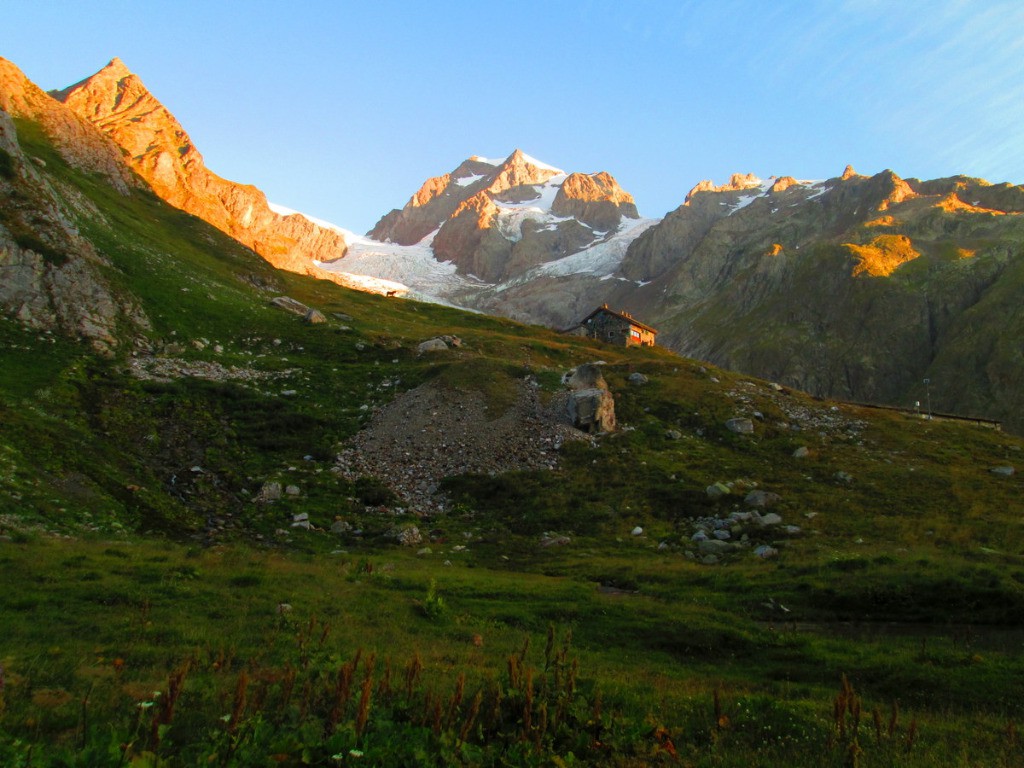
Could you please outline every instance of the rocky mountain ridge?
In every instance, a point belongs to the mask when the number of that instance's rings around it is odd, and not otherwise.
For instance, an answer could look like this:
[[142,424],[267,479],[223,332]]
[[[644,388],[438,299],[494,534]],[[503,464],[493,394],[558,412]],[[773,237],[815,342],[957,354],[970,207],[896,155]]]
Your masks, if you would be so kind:
[[502,161],[473,156],[449,173],[427,180],[404,207],[383,217],[365,239],[269,204],[259,190],[225,181],[208,170],[182,127],[118,59],[98,74],[57,94],[75,113],[20,80],[4,88],[10,112],[30,103],[70,163],[90,161],[123,189],[140,182],[112,153],[110,141],[89,133],[86,119],[116,142],[128,163],[159,195],[252,247],[277,266],[355,286],[430,299],[559,328],[569,327],[598,304],[610,303],[660,328],[659,342],[679,352],[824,395],[905,406],[923,398],[922,382],[928,378],[937,408],[1019,422],[1022,357],[1010,339],[1024,335],[1020,306],[1023,187],[963,177],[925,181],[901,178],[890,170],[864,177],[848,166],[841,176],[823,181],[735,174],[724,186],[702,181],[663,220],[639,219],[633,199],[608,173],[568,174],[516,150]]
[[344,237],[336,229],[317,225],[304,216],[283,215],[272,210],[263,192],[252,186],[226,180],[209,170],[185,129],[120,59],[115,58],[96,74],[62,90],[52,92],[52,96],[81,118],[88,121],[119,146],[126,162],[165,201],[206,221],[258,253],[275,267],[345,283],[345,275],[321,271],[315,262],[328,262],[342,257],[346,249]]
[[603,242],[619,230],[624,219],[640,219],[633,199],[607,172],[570,174],[538,161],[517,149],[502,162],[473,156],[449,173],[428,179],[402,209],[389,212],[367,235],[373,240],[410,246],[430,238],[429,245],[436,261],[454,263],[459,273],[486,283],[496,283],[518,276],[530,268],[568,256]]

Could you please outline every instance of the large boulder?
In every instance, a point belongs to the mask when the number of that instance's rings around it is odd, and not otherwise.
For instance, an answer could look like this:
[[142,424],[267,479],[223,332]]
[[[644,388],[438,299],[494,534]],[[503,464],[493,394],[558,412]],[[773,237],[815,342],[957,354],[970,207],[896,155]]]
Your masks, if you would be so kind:
[[615,430],[616,424],[614,400],[603,377],[600,364],[588,363],[579,366],[563,376],[563,382],[571,390],[567,403],[567,411],[570,421],[576,428],[589,432],[610,432]]
[[288,296],[278,296],[270,299],[270,304],[275,307],[299,316],[305,318],[312,308]]
[[568,416],[575,427],[584,431],[593,433],[615,431],[616,423],[614,404],[614,399],[608,389],[594,388],[577,390],[571,393],[568,400]]
[[601,366],[597,363],[588,363],[579,366],[566,374],[563,378],[563,383],[573,390],[582,390],[596,388],[607,390],[608,388],[607,384],[603,377]]
[[417,347],[417,354],[421,355],[425,353],[439,351],[444,351],[449,349],[448,345],[442,338],[438,337],[421,342]]

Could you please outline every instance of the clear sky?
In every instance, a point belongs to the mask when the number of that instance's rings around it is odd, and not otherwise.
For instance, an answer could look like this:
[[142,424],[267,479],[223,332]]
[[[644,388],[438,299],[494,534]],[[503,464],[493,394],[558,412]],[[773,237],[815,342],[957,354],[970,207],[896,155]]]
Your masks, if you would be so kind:
[[848,162],[863,174],[890,168],[905,177],[932,178],[960,173],[1024,184],[1024,2],[1017,0],[523,0],[504,2],[300,0],[296,3],[204,0],[3,0],[0,52],[44,89],[62,88],[97,71],[117,55],[180,120],[213,171],[235,181],[256,184],[273,201],[363,233],[391,208],[400,207],[427,177],[450,171],[469,155],[504,156],[516,148],[568,171],[608,171],[635,197],[642,216],[660,216],[682,203],[687,191],[702,178],[724,182],[733,171],[820,179],[839,175]]

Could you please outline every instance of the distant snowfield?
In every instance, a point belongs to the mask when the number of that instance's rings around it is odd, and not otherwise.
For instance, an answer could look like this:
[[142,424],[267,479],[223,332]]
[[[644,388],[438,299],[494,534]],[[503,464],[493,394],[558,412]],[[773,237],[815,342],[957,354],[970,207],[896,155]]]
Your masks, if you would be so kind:
[[[436,303],[458,306],[478,293],[487,290],[498,293],[541,277],[563,277],[585,275],[607,280],[616,276],[630,243],[661,219],[624,219],[615,233],[594,232],[595,243],[579,252],[538,266],[504,283],[490,284],[475,277],[458,274],[455,264],[449,261],[439,262],[434,256],[432,245],[437,229],[414,245],[407,246],[377,241],[279,204],[269,203],[271,210],[283,216],[300,215],[317,225],[340,234],[345,241],[348,250],[343,258],[330,262],[315,262],[316,266],[363,290],[379,293],[396,292],[400,295]],[[550,230],[569,218],[554,215],[551,210],[556,196],[567,176],[565,172],[529,156],[524,159],[539,168],[552,171],[556,174],[542,184],[533,185],[539,194],[537,198],[515,203],[493,201],[499,210],[496,223],[499,232],[512,243],[522,238],[522,226],[528,220]],[[453,180],[457,185],[466,186],[484,177],[477,175]],[[497,166],[505,161],[473,156],[472,160]]]

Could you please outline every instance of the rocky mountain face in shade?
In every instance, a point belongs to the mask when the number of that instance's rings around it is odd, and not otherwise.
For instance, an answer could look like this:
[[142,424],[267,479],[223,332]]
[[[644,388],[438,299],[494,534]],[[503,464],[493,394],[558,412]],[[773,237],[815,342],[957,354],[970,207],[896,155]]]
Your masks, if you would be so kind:
[[737,189],[693,190],[686,203],[635,240],[622,264],[621,276],[646,283],[619,300],[660,328],[659,341],[683,353],[827,396],[911,406],[927,397],[924,378],[936,409],[993,416],[1019,428],[1024,400],[1017,382],[1024,380],[1024,348],[1010,340],[1024,337],[1024,188],[964,177],[924,181],[900,178],[889,170],[867,178],[849,170],[841,177],[813,184],[784,178]]
[[111,354],[119,346],[119,339],[128,338],[149,326],[149,321],[132,299],[117,295],[104,275],[107,261],[73,223],[77,213],[99,218],[104,215],[83,195],[50,177],[47,159],[26,153],[19,138],[17,123],[27,132],[41,131],[60,155],[50,160],[97,174],[117,193],[126,194],[130,188],[143,186],[123,163],[118,148],[86,122],[36,87],[12,63],[0,58],[0,308],[32,329],[60,332],[86,340],[100,353]]
[[128,164],[165,201],[206,221],[255,251],[279,268],[334,279],[319,270],[313,261],[331,261],[344,255],[346,248],[344,237],[333,229],[319,226],[302,216],[282,215],[271,209],[264,194],[255,187],[226,180],[210,171],[184,128],[120,59],[116,58],[96,74],[52,95],[78,116],[88,121],[119,146]]

